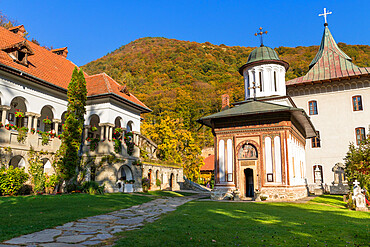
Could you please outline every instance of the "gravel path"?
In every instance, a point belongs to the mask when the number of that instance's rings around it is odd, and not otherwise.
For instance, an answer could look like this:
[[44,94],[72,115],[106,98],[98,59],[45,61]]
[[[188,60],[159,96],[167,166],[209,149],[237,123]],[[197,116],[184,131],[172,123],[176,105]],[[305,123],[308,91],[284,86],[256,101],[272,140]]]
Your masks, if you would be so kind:
[[52,229],[47,229],[37,232],[17,237],[6,241],[0,244],[0,247],[21,246],[41,246],[52,247],[85,246],[102,244],[106,241],[114,239],[114,233],[138,229],[146,223],[150,223],[155,221],[162,215],[168,212],[176,210],[177,207],[190,201],[204,196],[204,194],[195,194],[195,195],[184,197],[171,197],[158,199],[139,205],[102,215],[94,216],[67,223],[61,226],[56,227]]

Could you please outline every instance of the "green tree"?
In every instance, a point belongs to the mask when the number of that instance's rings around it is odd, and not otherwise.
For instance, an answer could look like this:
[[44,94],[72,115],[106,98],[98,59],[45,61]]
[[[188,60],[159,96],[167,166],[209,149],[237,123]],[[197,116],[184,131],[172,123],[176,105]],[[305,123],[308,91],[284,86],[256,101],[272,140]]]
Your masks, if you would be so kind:
[[183,167],[185,176],[192,180],[197,180],[199,176],[200,168],[204,163],[202,157],[200,156],[201,150],[193,137],[191,132],[186,129],[182,120],[180,119],[172,119],[168,116],[154,124],[150,124],[145,121],[142,125],[142,133],[158,144],[158,157],[162,160],[174,163],[179,164]]
[[364,188],[367,190],[367,194],[369,197],[370,185],[370,133],[365,140],[361,142],[357,147],[352,143],[350,144],[349,149],[345,158],[345,163],[346,167],[345,170],[349,186],[352,190],[354,180],[358,180],[360,183],[362,188]]
[[66,181],[70,181],[75,176],[80,163],[79,155],[78,154],[81,143],[81,137],[83,128],[84,120],[84,114],[86,113],[86,109],[85,109],[87,97],[86,83],[83,72],[82,70],[78,71],[77,67],[73,70],[71,81],[68,86],[68,90],[67,94],[68,98],[68,104],[65,123],[63,126],[63,131],[61,150],[62,157],[60,163],[58,169],[62,178]]

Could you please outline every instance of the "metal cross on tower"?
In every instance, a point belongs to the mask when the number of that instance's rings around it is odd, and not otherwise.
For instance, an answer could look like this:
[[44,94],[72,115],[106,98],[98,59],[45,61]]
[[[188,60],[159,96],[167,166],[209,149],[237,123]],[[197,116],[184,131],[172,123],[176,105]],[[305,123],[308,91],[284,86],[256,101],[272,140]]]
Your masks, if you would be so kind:
[[324,16],[325,23],[327,26],[327,15],[332,14],[332,12],[326,12],[326,8],[324,8],[324,13],[323,14],[319,14],[319,16]]
[[255,33],[255,37],[256,36],[260,35],[260,39],[261,45],[259,46],[263,47],[264,46],[263,43],[263,39],[262,35],[265,34],[269,33],[266,31],[262,31],[262,27],[260,27],[259,30],[259,32]]
[[253,86],[252,87],[248,87],[248,89],[254,89],[254,100],[256,100],[256,89],[259,88],[260,88],[260,86],[256,86],[256,82],[252,82]]

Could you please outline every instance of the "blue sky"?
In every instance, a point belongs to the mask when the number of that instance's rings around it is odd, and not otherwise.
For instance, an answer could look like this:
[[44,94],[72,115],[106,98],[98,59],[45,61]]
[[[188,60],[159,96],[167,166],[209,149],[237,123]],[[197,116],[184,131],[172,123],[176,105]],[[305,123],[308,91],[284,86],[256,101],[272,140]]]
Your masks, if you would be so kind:
[[370,19],[368,15],[370,8],[370,1],[313,1],[309,0],[301,1],[252,1],[248,0],[240,1],[224,0],[205,1],[199,0],[171,0],[167,1],[157,0],[149,1],[145,0],[117,1],[110,0],[92,1],[62,0],[44,1],[29,1],[0,0],[0,11],[24,25],[30,36],[35,38],[43,45],[52,46],[56,48],[67,46],[69,51],[68,58],[76,64],[80,66],[101,57],[123,45],[142,37],[163,37],[189,41],[204,42],[208,41],[214,44],[224,44],[230,46],[259,46],[259,41],[254,35],[260,26],[269,31],[264,40],[265,45],[272,47],[286,46],[291,47],[302,46],[319,45],[322,36],[324,19],[317,14],[322,13],[325,7],[334,14],[328,16],[329,27],[336,41],[351,44],[370,44]]

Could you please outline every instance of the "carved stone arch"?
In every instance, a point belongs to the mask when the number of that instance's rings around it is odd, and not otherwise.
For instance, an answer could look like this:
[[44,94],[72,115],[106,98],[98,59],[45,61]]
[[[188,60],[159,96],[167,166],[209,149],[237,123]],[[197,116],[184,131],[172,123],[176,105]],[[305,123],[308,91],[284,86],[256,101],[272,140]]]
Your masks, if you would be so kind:
[[259,159],[259,158],[262,153],[260,147],[257,142],[256,142],[252,140],[245,140],[243,141],[237,145],[236,150],[235,156],[236,155],[238,158],[238,155],[241,149],[245,144],[248,145],[250,144],[256,149],[257,153],[257,159]]
[[363,88],[364,87],[364,83],[362,81],[358,81],[357,84],[357,88]]
[[351,84],[347,82],[346,84],[345,82],[345,89],[347,90],[351,89]]

